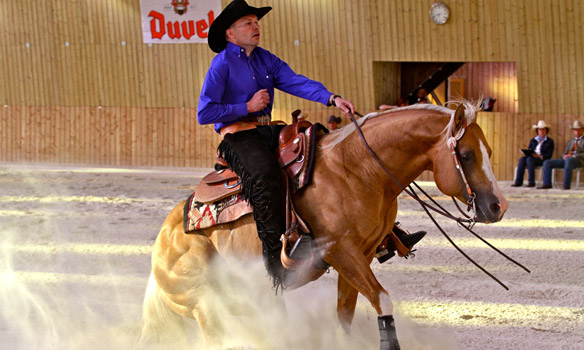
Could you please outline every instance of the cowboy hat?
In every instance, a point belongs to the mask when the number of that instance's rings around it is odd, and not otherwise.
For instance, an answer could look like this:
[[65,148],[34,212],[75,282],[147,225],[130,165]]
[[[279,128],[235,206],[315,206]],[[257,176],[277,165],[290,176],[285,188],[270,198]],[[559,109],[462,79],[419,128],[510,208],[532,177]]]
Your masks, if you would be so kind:
[[334,123],[332,122],[339,124],[343,121],[342,120],[340,117],[336,117],[335,115],[330,115],[329,120],[328,118],[328,123]]
[[584,128],[583,124],[579,121],[578,120],[574,121],[572,126],[571,129],[580,129]]
[[532,127],[534,129],[544,129],[544,128],[548,129],[551,127],[543,120],[539,120],[537,124]]
[[225,35],[226,30],[237,20],[247,15],[256,15],[259,20],[273,8],[271,7],[264,7],[258,8],[250,6],[243,0],[233,0],[230,4],[226,6],[216,19],[212,23],[209,30],[208,40],[208,44],[212,51],[218,53],[222,51],[227,46],[227,42]]

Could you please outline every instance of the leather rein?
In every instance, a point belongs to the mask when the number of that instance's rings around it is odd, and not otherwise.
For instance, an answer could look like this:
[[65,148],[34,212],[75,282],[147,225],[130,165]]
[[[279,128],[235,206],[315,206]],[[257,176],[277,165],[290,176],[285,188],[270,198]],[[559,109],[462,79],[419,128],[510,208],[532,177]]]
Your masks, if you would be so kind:
[[[456,167],[460,173],[466,188],[469,198],[466,203],[470,206],[468,210],[473,209],[473,216],[471,217],[465,213],[459,206],[455,198],[451,197],[458,209],[465,218],[457,217],[452,214],[438,203],[414,182],[411,183],[432,202],[432,205],[421,199],[412,187],[412,185],[408,185],[409,190],[396,178],[391,173],[371,148],[366,139],[353,114],[349,113],[351,121],[353,122],[360,137],[368,152],[378,164],[385,173],[407,194],[419,203],[434,224],[455,249],[478,268],[507,290],[510,290],[507,286],[466,254],[450,237],[439,224],[430,212],[430,210],[455,221],[464,228],[488,246],[504,257],[529,273],[530,270],[492,245],[472,230],[473,227],[476,222],[476,205],[475,203],[476,195],[472,190],[468,182],[456,151],[457,141],[461,139],[466,129],[466,120],[464,121],[463,132],[456,138],[451,129],[450,136],[447,141],[447,145],[451,149],[454,159]],[[360,113],[355,112],[360,117],[364,117]]]

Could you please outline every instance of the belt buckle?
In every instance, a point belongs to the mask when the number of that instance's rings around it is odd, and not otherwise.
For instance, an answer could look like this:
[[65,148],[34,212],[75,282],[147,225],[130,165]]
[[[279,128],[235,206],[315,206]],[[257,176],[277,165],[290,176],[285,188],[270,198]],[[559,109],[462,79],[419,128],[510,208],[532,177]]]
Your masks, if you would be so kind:
[[264,115],[266,116],[257,116],[256,118],[257,122],[261,125],[269,125],[269,123],[271,119],[269,115]]

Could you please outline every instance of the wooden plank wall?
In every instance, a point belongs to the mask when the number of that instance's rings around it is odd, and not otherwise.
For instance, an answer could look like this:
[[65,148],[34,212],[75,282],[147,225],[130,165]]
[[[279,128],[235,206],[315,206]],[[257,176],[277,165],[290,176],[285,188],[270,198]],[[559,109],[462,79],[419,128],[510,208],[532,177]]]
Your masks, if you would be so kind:
[[[0,2],[0,17],[8,19],[0,23],[0,148],[0,162],[41,162],[130,166],[169,166],[206,167],[211,165],[218,139],[209,126],[199,127],[194,121],[200,88],[213,54],[205,44],[179,45],[147,45],[142,43],[139,0],[76,1],[72,0],[37,1],[31,8],[30,1],[14,0]],[[481,118],[496,154],[510,154],[494,164],[500,179],[510,179],[517,145],[526,143],[524,133],[539,118],[556,124],[556,143],[563,145],[567,126],[575,117],[584,121],[584,65],[578,63],[584,55],[584,41],[580,40],[584,21],[584,2],[572,0],[444,0],[451,10],[451,19],[443,26],[434,25],[427,15],[433,0],[248,0],[254,6],[271,6],[275,9],[262,20],[262,46],[276,53],[299,73],[321,81],[332,91],[350,98],[362,113],[374,110],[379,89],[375,83],[373,62],[422,61],[515,62],[517,76],[516,114],[493,113]],[[324,122],[334,110],[278,92],[275,98],[274,118],[288,120],[291,110],[302,108],[310,120]]]
[[0,107],[0,131],[12,130],[8,133],[2,132],[0,147],[2,151],[2,161],[10,162],[76,164],[111,166],[169,167],[212,167],[215,153],[220,137],[208,126],[198,126],[194,117],[196,110],[189,108],[76,107],[46,107],[42,106],[14,107]]
[[[454,73],[450,78],[462,78],[465,82],[465,93],[462,97],[473,100],[478,100],[489,96],[497,99],[492,111],[497,112],[518,113],[517,78],[515,62],[470,62],[465,64]],[[457,96],[451,96],[452,99]]]

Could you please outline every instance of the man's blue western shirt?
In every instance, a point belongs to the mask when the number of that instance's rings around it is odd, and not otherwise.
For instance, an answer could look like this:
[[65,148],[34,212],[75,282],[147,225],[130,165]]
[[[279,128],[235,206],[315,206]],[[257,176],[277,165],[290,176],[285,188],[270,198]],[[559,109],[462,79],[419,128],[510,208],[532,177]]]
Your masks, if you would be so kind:
[[[204,81],[199,101],[197,118],[200,124],[209,124],[214,123],[217,133],[222,128],[231,124],[241,118],[250,115],[270,115],[273,106],[274,92],[275,88],[299,97],[327,105],[329,99],[332,94],[319,82],[311,80],[304,76],[297,74],[283,61],[268,51],[257,46],[248,57],[244,49],[228,41],[226,48],[213,59]],[[247,114],[247,103],[260,89],[266,89],[270,97],[270,102],[263,111]]]

